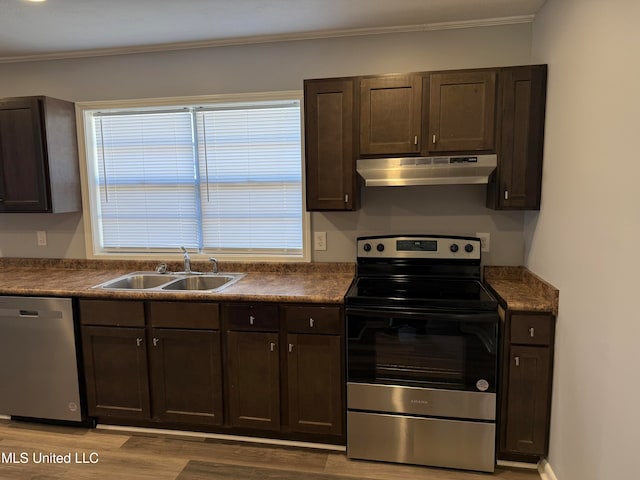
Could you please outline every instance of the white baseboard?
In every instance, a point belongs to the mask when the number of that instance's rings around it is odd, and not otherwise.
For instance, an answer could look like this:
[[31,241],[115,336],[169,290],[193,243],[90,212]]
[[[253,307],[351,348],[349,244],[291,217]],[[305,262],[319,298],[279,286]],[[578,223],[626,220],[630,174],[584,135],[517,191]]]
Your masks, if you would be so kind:
[[546,459],[542,459],[538,466],[538,471],[540,475],[542,480],[558,480],[549,463]]
[[524,469],[530,469],[534,470],[539,468],[539,463],[529,463],[519,462],[504,460],[497,460],[497,465],[507,467],[519,468]]
[[154,434],[179,437],[189,437],[217,439],[251,443],[257,443],[273,445],[288,446],[326,450],[343,452],[346,451],[346,447],[339,445],[324,444],[274,439],[242,436],[223,434],[216,434],[210,433],[179,430],[171,430],[155,428],[138,427],[102,424],[97,424],[96,429],[126,432],[133,433]]

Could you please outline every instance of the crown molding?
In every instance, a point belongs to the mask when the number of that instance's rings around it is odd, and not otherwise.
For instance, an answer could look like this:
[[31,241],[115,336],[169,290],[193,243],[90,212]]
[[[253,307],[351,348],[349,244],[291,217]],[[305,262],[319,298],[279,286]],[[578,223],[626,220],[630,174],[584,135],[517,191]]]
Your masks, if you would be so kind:
[[528,23],[534,22],[535,14],[487,19],[387,27],[329,30],[320,30],[300,33],[237,37],[225,39],[190,42],[184,42],[117,48],[95,49],[28,55],[0,57],[0,64],[72,59],[133,54],[165,52],[183,50],[272,43],[323,39],[334,38],[420,32],[455,29],[486,27]]

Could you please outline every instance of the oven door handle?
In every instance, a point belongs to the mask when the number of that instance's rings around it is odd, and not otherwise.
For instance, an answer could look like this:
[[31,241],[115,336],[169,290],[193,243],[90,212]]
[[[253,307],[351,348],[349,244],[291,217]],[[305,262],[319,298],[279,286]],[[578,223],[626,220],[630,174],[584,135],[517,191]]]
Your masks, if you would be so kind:
[[406,309],[400,310],[369,308],[348,307],[346,310],[346,316],[353,315],[363,315],[371,317],[394,318],[401,318],[419,320],[432,320],[449,321],[473,323],[498,323],[499,317],[497,312],[457,313],[442,311],[418,311]]

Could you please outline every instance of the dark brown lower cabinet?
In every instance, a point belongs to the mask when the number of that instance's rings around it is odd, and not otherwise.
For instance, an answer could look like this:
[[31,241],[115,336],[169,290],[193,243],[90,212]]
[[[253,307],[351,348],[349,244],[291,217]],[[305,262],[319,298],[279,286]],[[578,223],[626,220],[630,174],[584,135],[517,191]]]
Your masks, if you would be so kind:
[[153,400],[153,416],[155,420],[171,422],[213,425],[223,424],[222,383],[220,339],[220,332],[158,328],[152,328],[150,341],[151,393]]
[[229,406],[230,422],[231,426],[274,430],[280,430],[279,335],[273,332],[263,332],[229,331],[227,335],[227,354],[229,382]]
[[505,446],[508,451],[537,455],[544,455],[546,451],[546,442],[547,423],[549,416],[549,392],[550,374],[548,349],[544,347],[513,345],[510,349],[511,364],[509,371],[506,425]]
[[82,326],[82,343],[89,415],[97,417],[116,417],[141,419],[150,418],[150,407],[145,328],[130,328],[95,326]]
[[553,315],[534,312],[514,312],[508,311],[504,314],[501,374],[503,387],[500,394],[498,459],[535,462],[540,458],[547,455],[550,419],[553,360],[554,328],[555,319]]
[[221,345],[219,327],[219,305],[215,303],[167,302],[140,302],[109,300],[80,300],[80,317],[89,415],[99,418],[120,418],[131,420],[209,425],[223,424],[223,405],[221,359]]
[[131,301],[79,299],[79,308],[89,415],[104,423],[123,423],[145,426],[163,426],[229,433],[253,434],[308,441],[344,443],[345,429],[344,332],[342,308],[336,305],[279,305],[275,303],[230,303],[163,301]]
[[287,334],[288,366],[289,425],[292,431],[310,433],[341,435],[342,431],[343,416],[342,393],[341,340],[339,335]]

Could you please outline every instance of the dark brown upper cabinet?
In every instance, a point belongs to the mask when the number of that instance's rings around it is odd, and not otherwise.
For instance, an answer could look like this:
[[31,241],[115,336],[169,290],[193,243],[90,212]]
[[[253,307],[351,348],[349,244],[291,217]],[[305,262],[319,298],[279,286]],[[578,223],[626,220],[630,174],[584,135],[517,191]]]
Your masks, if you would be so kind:
[[308,211],[337,210],[352,210],[356,209],[357,193],[354,135],[355,130],[355,98],[354,94],[355,80],[351,79],[304,80],[305,126],[306,195],[306,206]]
[[364,78],[360,80],[360,155],[382,155],[415,154],[420,151],[421,114],[422,102],[422,78],[418,75],[392,75],[383,77]]
[[546,93],[547,65],[535,65],[504,68],[500,70],[500,88],[499,101],[501,124],[499,129],[498,166],[489,183],[487,191],[487,206],[496,209],[526,209],[535,210],[540,209]]
[[429,74],[424,80],[429,86],[428,107],[424,107],[428,114],[428,133],[424,148],[428,152],[490,152],[495,150],[496,74],[496,70],[472,70]]
[[15,213],[37,212],[42,213],[58,213],[80,211],[81,207],[75,115],[75,111],[73,103],[47,97],[40,96],[0,99],[0,212]]

